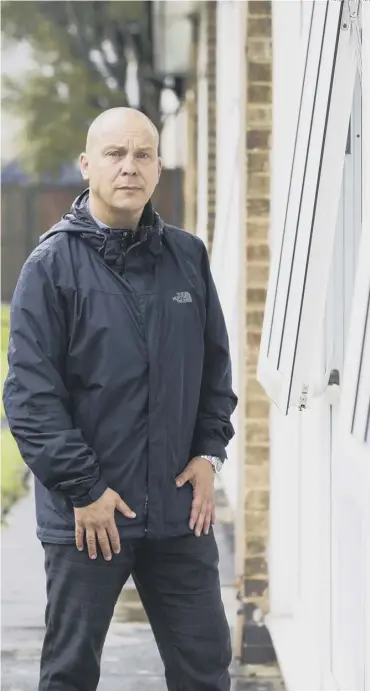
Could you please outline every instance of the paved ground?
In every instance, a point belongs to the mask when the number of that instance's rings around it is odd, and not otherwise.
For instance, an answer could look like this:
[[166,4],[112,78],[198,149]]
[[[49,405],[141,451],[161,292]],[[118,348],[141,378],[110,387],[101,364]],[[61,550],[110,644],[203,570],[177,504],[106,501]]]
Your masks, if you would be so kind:
[[[19,502],[7,518],[7,525],[1,530],[2,582],[2,691],[37,691],[38,663],[43,636],[45,599],[44,588],[43,551],[35,536],[34,506],[32,492]],[[98,691],[165,691],[162,663],[159,657],[154,640],[142,609],[137,600],[133,584],[129,582],[122,593],[106,643],[103,659],[101,681]],[[217,535],[220,553],[221,575],[224,602],[231,628],[234,626],[237,605],[233,585],[233,561],[232,546],[221,523],[218,528]],[[253,677],[236,665],[233,671],[233,682],[232,691],[278,691],[282,688],[275,670],[263,670],[260,680]]]

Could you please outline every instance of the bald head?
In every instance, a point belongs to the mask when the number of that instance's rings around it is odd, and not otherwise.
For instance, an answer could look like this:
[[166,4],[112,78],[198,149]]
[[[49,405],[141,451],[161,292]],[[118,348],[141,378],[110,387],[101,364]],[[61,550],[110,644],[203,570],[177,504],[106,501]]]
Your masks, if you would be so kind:
[[159,180],[162,164],[158,154],[159,137],[157,129],[147,116],[135,109],[121,107],[108,110],[100,114],[93,122],[88,131],[85,152],[80,155],[81,171],[84,179],[89,181],[90,195],[90,210],[95,217],[112,227],[136,227],[145,205],[152,195]]
[[152,135],[156,150],[158,152],[159,140],[159,134],[157,129],[150,119],[140,111],[132,108],[124,107],[116,107],[103,112],[93,121],[88,130],[86,142],[86,153],[89,154],[97,143],[119,129],[128,133],[140,131]]

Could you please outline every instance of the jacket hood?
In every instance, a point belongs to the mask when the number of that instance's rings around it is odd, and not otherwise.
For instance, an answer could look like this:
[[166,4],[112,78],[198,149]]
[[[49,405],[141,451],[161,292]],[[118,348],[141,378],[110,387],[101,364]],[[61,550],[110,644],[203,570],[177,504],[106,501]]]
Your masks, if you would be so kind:
[[[66,232],[79,235],[83,235],[91,233],[95,235],[104,233],[104,231],[96,222],[90,213],[88,201],[89,199],[89,189],[85,189],[74,201],[69,212],[63,216],[61,220],[40,237],[40,244],[53,235],[62,232]],[[143,213],[139,222],[139,230],[146,232],[156,230],[160,236],[163,231],[163,221],[154,210],[150,199],[144,208]],[[126,230],[123,227],[121,231]]]

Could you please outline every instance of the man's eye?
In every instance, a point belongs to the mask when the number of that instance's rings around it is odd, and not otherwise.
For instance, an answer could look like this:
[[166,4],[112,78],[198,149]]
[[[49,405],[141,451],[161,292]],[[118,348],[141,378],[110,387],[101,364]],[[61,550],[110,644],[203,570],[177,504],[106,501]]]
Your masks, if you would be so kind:
[[136,155],[140,158],[149,158],[149,154],[146,152],[141,152]]
[[117,157],[119,156],[119,152],[117,151],[112,151],[108,153],[108,156],[113,157]]

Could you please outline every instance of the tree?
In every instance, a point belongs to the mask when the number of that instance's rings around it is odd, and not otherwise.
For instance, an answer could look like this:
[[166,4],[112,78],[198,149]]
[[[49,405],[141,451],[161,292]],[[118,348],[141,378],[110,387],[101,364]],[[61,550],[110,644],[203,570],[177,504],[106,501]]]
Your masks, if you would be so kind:
[[154,74],[152,64],[151,1],[82,0],[78,1],[32,0],[17,2],[6,0],[2,5],[2,31],[4,42],[25,41],[30,45],[36,65],[30,70],[26,69],[22,79],[3,77],[3,106],[23,120],[26,140],[25,163],[28,170],[39,175],[48,172],[55,172],[63,164],[72,162],[83,147],[87,129],[92,120],[104,109],[128,104],[126,84],[129,65],[136,61],[139,99],[138,107],[149,116],[159,129],[161,124],[159,106],[161,84]]

